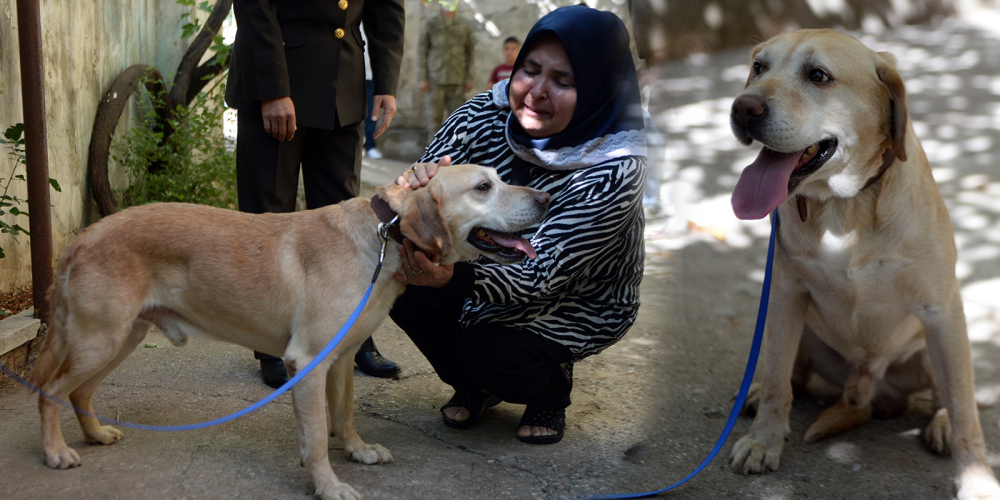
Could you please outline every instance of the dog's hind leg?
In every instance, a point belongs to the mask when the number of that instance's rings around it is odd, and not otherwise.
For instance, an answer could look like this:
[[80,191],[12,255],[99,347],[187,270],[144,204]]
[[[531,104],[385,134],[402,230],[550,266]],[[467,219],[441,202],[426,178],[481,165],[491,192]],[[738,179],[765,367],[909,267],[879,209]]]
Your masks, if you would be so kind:
[[[307,470],[313,482],[316,496],[323,500],[360,500],[360,494],[349,485],[338,480],[330,465],[328,447],[325,387],[330,364],[327,362],[321,363],[292,389],[293,403],[300,440],[300,451],[301,463]],[[289,356],[287,352],[284,358],[290,374],[305,366],[312,360],[312,356]]]
[[331,434],[341,439],[350,459],[365,464],[380,464],[393,462],[393,458],[389,450],[378,444],[367,445],[357,433],[354,424],[353,372],[354,364],[352,357],[342,355],[334,363],[327,375],[327,400],[330,412]]
[[[48,394],[63,401],[67,396],[104,369],[115,356],[118,351],[112,343],[92,342],[87,350],[75,349],[70,340],[63,338],[66,353],[52,380],[40,388]],[[46,462],[49,467],[62,469],[80,466],[79,455],[66,444],[62,434],[59,419],[60,404],[39,395],[39,407],[43,448]],[[74,335],[88,335],[80,331],[74,331]]]
[[809,426],[803,438],[803,442],[810,443],[838,435],[859,425],[870,419],[872,415],[872,408],[870,404],[862,406],[854,406],[839,398],[836,403],[825,410],[813,424]]
[[[133,352],[136,347],[147,335],[151,326],[143,321],[137,321],[133,325],[130,333],[118,351],[116,356],[101,370],[69,394],[70,402],[81,409],[93,415],[92,396],[103,380],[126,358]],[[109,425],[101,425],[99,420],[88,414],[77,412],[77,416],[87,443],[94,444],[110,445],[118,441],[124,436],[119,430]]]

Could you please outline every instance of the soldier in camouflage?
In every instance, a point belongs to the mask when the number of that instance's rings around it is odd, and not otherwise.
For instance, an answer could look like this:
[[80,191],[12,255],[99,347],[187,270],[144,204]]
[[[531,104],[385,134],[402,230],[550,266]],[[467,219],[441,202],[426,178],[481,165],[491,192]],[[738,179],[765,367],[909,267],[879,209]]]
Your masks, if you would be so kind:
[[428,128],[430,136],[434,134],[450,113],[465,102],[465,94],[472,90],[472,70],[475,41],[470,24],[456,15],[455,11],[442,7],[440,16],[431,17],[425,25],[420,37],[418,70],[422,78],[417,87],[425,93],[430,92],[428,107]]

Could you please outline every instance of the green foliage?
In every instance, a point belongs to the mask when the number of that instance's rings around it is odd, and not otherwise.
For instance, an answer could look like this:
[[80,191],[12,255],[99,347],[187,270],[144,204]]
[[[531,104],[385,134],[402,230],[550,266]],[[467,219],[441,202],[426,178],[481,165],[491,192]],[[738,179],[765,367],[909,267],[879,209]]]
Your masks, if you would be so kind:
[[[203,27],[200,21],[196,18],[190,17],[190,12],[186,12],[180,16],[179,23],[183,23],[181,39],[187,39],[201,31]],[[226,60],[230,50],[229,46],[225,44],[222,34],[213,32],[213,43],[210,49],[216,54],[215,59],[216,63],[220,63]],[[210,14],[214,10],[214,5],[210,5],[207,0],[197,4],[197,8],[202,11]],[[196,5],[196,0],[177,0],[177,4],[190,7]]]
[[[2,184],[2,194],[0,194],[0,217],[9,214],[15,217],[30,215],[19,208],[21,204],[28,201],[9,194],[10,186],[14,180],[26,182],[25,175],[17,173],[18,168],[25,163],[24,145],[25,141],[23,137],[24,126],[21,122],[7,128],[4,132],[0,144],[15,164],[6,178],[0,177],[0,184]],[[0,233],[10,234],[18,244],[17,236],[21,234],[31,234],[17,223],[11,224],[0,218]],[[56,192],[61,192],[61,188],[55,179],[49,178],[49,183]],[[5,253],[0,246],[0,258],[5,258]],[[0,175],[4,175],[4,171],[0,169]]]
[[[147,90],[145,81],[140,82],[136,96],[142,102],[148,102],[152,105],[141,118],[140,122],[115,143],[112,149],[112,158],[125,168],[129,176],[130,187],[116,193],[120,208],[154,202],[186,202],[232,209],[237,209],[235,154],[233,146],[222,134],[223,114],[226,108],[224,103],[225,71],[223,71],[216,86],[198,94],[188,106],[177,105],[172,113],[163,113],[169,100],[167,92],[163,90],[154,93]],[[184,23],[182,37],[186,39],[200,32],[205,26],[187,12],[180,16],[179,22]],[[221,34],[214,32],[212,49],[216,54],[216,61],[224,62],[230,48],[224,44]],[[177,0],[178,4],[211,13],[214,7],[206,1],[196,4],[196,0]],[[174,130],[164,142],[166,126]],[[164,124],[161,116],[173,114]]]
[[154,202],[186,202],[232,209],[237,209],[235,154],[221,130],[225,106],[223,101],[224,89],[199,93],[188,108],[178,105],[169,124],[175,130],[162,145],[164,135],[156,111],[166,105],[167,97],[166,92],[151,93],[140,83],[138,96],[151,102],[152,106],[140,122],[114,144],[112,157],[127,170],[130,180],[130,186],[116,195],[120,208]]

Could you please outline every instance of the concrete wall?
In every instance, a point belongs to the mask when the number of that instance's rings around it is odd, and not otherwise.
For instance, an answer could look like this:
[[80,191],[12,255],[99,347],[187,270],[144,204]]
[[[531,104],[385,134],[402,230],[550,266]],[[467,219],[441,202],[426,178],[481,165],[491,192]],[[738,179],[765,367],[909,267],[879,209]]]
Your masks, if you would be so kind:
[[[581,3],[580,0],[518,0],[508,1],[486,0],[462,0],[458,7],[459,15],[472,24],[477,41],[474,68],[474,90],[466,96],[471,97],[487,88],[487,81],[493,68],[503,62],[501,51],[502,40],[512,35],[522,41],[534,23],[542,16],[559,7]],[[380,150],[390,157],[407,161],[418,159],[426,143],[424,100],[426,95],[416,88],[419,79],[417,70],[418,56],[417,49],[421,28],[427,19],[441,14],[439,4],[433,1],[424,6],[420,0],[405,0],[406,17],[405,49],[402,63],[400,87],[397,92],[397,114],[388,130],[376,142]],[[615,12],[630,28],[627,0],[587,0],[582,2],[594,8]]]
[[[171,78],[186,46],[180,39],[181,25],[176,22],[185,9],[171,0],[46,0],[41,2],[42,39],[43,43],[49,174],[61,184],[62,193],[51,192],[54,253],[56,258],[92,216],[90,189],[86,181],[86,168],[89,142],[98,102],[120,72],[131,65],[139,63],[154,65],[162,69],[165,77]],[[16,0],[0,0],[0,128],[23,121],[17,31]],[[16,244],[9,235],[0,235],[0,245],[8,256],[0,261],[0,290],[30,283],[30,247],[26,236],[19,237],[20,244]],[[14,163],[4,154],[0,161],[0,178],[7,178]],[[15,181],[10,190],[20,198],[26,198],[26,183]],[[119,124],[118,133],[132,126],[134,117],[127,111]],[[124,181],[124,174],[112,168],[111,176],[117,185]],[[27,217],[18,217],[16,222],[29,229]],[[14,223],[14,219],[8,216],[7,223]]]

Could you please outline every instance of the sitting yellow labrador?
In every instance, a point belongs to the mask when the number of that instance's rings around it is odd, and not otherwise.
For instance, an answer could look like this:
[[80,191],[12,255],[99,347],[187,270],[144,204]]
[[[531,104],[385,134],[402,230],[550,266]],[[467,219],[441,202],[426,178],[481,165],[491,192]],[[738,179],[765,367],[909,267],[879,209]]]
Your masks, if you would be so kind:
[[[343,325],[362,298],[373,277],[384,241],[377,232],[380,208],[386,221],[399,213],[401,234],[445,264],[485,256],[502,263],[519,262],[534,251],[526,240],[512,235],[540,221],[548,211],[549,194],[534,189],[505,185],[493,169],[470,165],[443,167],[426,187],[414,190],[394,185],[380,187],[372,201],[361,197],[316,210],[283,214],[251,214],[187,204],[154,204],[131,208],[101,220],[78,235],[59,260],[52,296],[53,311],[49,330],[30,380],[45,391],[92,413],[92,395],[105,377],[141,342],[153,324],[176,345],[183,345],[190,336],[203,335],[281,357],[291,372],[306,366]],[[350,458],[368,465],[393,461],[385,447],[365,444],[354,430],[353,357],[358,347],[378,327],[405,286],[391,277],[401,266],[401,258],[390,240],[384,264],[365,309],[335,351],[292,389],[302,462],[309,471],[318,496],[324,500],[358,499],[361,495],[334,475],[328,458],[327,403],[332,433],[341,439]],[[79,456],[63,439],[58,418],[60,406],[40,396],[39,403],[45,461],[53,469],[79,466]],[[110,444],[120,440],[123,433],[88,416],[78,415],[87,443]]]
[[933,387],[938,410],[923,434],[926,444],[937,453],[952,452],[958,469],[956,479],[959,499],[1000,499],[1000,489],[988,462],[974,395],[974,380],[959,284],[955,276],[956,250],[949,217],[925,155],[909,121],[905,90],[891,54],[874,52],[850,36],[829,30],[799,30],[775,37],[753,48],[750,79],[732,106],[731,123],[735,136],[746,145],[758,140],[764,147],[755,161],[743,171],[732,198],[733,210],[742,219],[760,219],[777,207],[779,222],[761,376],[749,405],[758,407],[750,431],[732,447],[731,464],[744,474],[777,470],[784,443],[790,432],[789,417],[794,385],[802,385],[811,370],[843,388],[843,398],[823,413],[804,435],[807,442],[835,435],[876,416],[887,417],[905,412],[909,393]]

